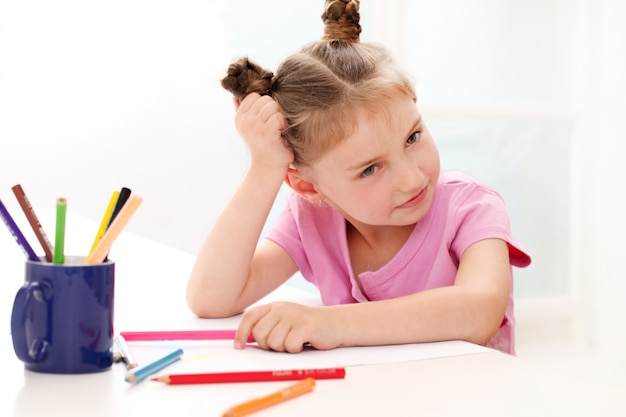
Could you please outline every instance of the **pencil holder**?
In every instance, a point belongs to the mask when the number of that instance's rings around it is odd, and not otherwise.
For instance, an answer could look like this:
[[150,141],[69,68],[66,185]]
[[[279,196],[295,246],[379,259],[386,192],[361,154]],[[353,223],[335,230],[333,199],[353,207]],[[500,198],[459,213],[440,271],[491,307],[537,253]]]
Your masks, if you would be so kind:
[[28,370],[47,373],[74,374],[98,372],[111,368],[112,362],[115,262],[109,261],[94,265],[86,265],[84,257],[65,256],[64,264],[55,264],[43,261],[25,261],[25,283],[17,292],[13,307],[11,321],[11,330],[14,349],[17,356]]

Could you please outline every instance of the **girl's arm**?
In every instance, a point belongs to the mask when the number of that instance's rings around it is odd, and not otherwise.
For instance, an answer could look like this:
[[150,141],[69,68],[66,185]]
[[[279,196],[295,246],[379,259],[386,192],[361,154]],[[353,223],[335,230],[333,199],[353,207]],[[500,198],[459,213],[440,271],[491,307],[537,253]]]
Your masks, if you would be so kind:
[[[479,344],[486,344],[500,327],[505,313],[512,282],[507,243],[501,240],[489,239],[475,243],[466,250],[462,256],[454,285],[430,290],[393,300],[387,300],[362,311],[352,323],[358,326],[345,326],[344,344],[384,344],[396,342],[424,342],[450,340],[463,340]],[[376,326],[377,332],[357,334],[354,329],[368,324]],[[387,315],[394,325],[383,325],[387,320],[381,315]]]
[[265,241],[257,247],[261,232],[293,158],[293,153],[285,144],[281,135],[286,125],[282,112],[277,103],[268,96],[261,96],[255,93],[247,96],[237,108],[236,126],[249,148],[251,161],[249,170],[238,189],[215,223],[200,249],[187,285],[187,303],[195,314],[202,317],[222,317],[237,314],[289,278],[296,270],[295,264],[284,250],[273,242]]
[[262,348],[274,350],[296,352],[302,350],[303,344],[308,343],[319,349],[329,349],[341,346],[378,345],[458,340],[463,340],[484,345],[497,331],[504,317],[511,285],[511,272],[507,243],[498,239],[487,239],[473,244],[463,254],[454,286],[428,290],[411,295],[388,300],[327,307],[307,307],[289,303],[274,303],[253,308],[244,314],[240,323],[235,342],[235,347],[242,348],[251,333]]

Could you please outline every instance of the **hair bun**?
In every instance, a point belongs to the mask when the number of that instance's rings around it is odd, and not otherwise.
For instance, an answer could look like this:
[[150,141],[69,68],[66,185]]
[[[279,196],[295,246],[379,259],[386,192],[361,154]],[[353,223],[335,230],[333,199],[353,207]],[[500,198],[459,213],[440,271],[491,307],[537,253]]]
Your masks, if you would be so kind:
[[250,93],[256,92],[262,95],[269,95],[272,83],[273,73],[250,61],[247,57],[243,57],[234,62],[228,67],[227,74],[221,81],[222,87],[231,92],[236,98],[240,100]]
[[325,26],[322,41],[339,41],[355,43],[359,41],[359,36],[361,32],[359,9],[360,0],[326,0],[325,9],[321,17]]

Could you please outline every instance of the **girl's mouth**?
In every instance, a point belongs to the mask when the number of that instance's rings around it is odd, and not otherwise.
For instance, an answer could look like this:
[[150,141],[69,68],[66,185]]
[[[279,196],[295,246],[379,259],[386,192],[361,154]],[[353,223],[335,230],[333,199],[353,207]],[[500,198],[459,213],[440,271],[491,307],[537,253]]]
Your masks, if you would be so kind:
[[420,204],[426,197],[427,191],[427,187],[424,187],[419,193],[405,202],[399,206],[397,207],[400,208],[411,208],[416,206]]

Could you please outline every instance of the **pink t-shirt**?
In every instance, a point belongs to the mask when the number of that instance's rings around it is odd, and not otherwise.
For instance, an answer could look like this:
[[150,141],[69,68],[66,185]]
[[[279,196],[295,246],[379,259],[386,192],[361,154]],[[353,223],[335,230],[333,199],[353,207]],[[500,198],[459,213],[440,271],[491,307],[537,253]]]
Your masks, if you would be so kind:
[[[531,260],[525,249],[512,239],[508,214],[504,201],[496,191],[468,175],[453,171],[442,171],[434,194],[432,206],[428,214],[419,222],[403,247],[389,262],[378,270],[361,273],[359,279],[365,292],[371,301],[395,298],[434,288],[453,285],[461,255],[472,243],[489,238],[498,238],[508,242],[511,265],[521,267],[529,265]],[[317,207],[294,193],[288,197],[287,207],[266,235],[286,250],[295,261],[303,277],[318,287],[324,305],[334,305],[368,301],[354,278],[347,244],[345,218],[329,206]],[[513,292],[511,291],[505,317],[499,330],[486,345],[514,355],[514,335]]]

